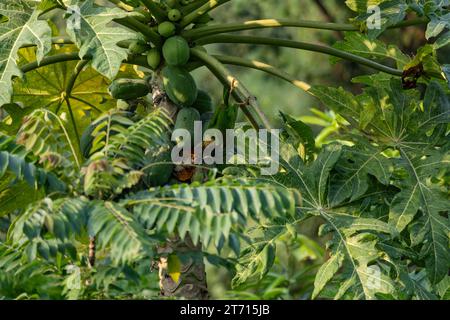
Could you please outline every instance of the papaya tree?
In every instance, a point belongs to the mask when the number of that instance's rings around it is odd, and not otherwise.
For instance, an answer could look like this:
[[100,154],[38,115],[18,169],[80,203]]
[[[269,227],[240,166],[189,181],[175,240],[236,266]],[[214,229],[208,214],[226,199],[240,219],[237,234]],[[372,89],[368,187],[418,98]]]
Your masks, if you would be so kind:
[[[234,272],[232,284],[236,288],[263,278],[274,265],[278,239],[286,235],[296,237],[299,225],[311,218],[321,219],[320,235],[327,236],[327,261],[319,268],[310,297],[360,299],[435,299],[449,297],[448,141],[449,99],[449,65],[440,65],[436,52],[449,44],[449,4],[444,1],[346,1],[347,6],[356,14],[350,23],[271,19],[215,24],[213,16],[233,0],[42,0],[4,0],[0,5],[0,106],[4,113],[0,128],[0,217],[6,217],[8,229],[0,248],[0,268],[20,279],[10,287],[23,286],[21,279],[37,272],[50,275],[60,290],[47,293],[43,284],[30,291],[30,296],[81,298],[120,298],[147,297],[141,286],[149,285],[149,269],[158,269],[160,296],[199,299],[209,298],[204,259]],[[321,138],[321,147],[306,122],[281,113],[283,126],[279,154],[281,171],[271,176],[261,175],[262,165],[201,165],[172,163],[172,130],[181,128],[192,134],[196,122],[224,133],[227,129],[272,129],[271,123],[253,96],[226,65],[256,69],[282,79],[315,97],[339,117]],[[372,73],[353,79],[366,87],[358,96],[339,88],[312,86],[268,63],[236,56],[209,54],[208,44],[251,44],[310,51],[359,64]],[[301,28],[346,32],[342,40],[331,46],[284,39],[234,33],[267,28]],[[412,57],[378,39],[387,29],[426,25],[426,36],[430,41]],[[216,108],[208,92],[200,90],[192,71],[205,67],[218,81],[223,98]],[[80,272],[79,286],[68,283],[67,270],[75,266]],[[381,21],[377,28],[369,24],[374,18],[369,5],[378,5]],[[236,124],[241,113],[248,124]]]

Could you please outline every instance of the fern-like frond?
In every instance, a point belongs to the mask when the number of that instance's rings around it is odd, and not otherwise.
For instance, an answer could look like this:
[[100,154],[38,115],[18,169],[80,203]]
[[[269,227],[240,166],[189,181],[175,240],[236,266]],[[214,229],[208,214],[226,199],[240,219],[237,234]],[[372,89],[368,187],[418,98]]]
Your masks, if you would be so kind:
[[96,238],[99,249],[109,249],[109,255],[114,262],[118,264],[138,258],[145,254],[151,255],[150,238],[146,233],[142,226],[137,222],[135,217],[129,213],[126,209],[117,203],[109,202],[97,202],[92,204],[89,214],[88,229],[89,235]]
[[62,192],[66,190],[65,184],[61,181],[51,172],[49,172],[39,167],[34,163],[35,161],[22,146],[17,145],[12,138],[0,133],[0,178],[2,178],[8,173],[14,174],[15,182],[21,181],[25,181],[33,188],[42,188],[50,192],[54,192],[57,191]]
[[110,146],[107,150],[108,154],[115,158],[122,158],[126,159],[129,166],[137,170],[143,164],[145,157],[145,151],[148,149],[158,145],[162,146],[167,145],[170,134],[170,126],[172,122],[164,109],[158,108],[144,117],[144,118],[130,126],[124,131],[111,137]]
[[28,247],[25,251],[31,260],[38,252],[43,257],[47,259],[55,257],[58,252],[64,254],[69,254],[72,258],[76,259],[76,250],[72,242],[78,237],[81,236],[87,222],[87,202],[82,199],[63,198],[55,200],[49,198],[45,198],[31,205],[28,209],[14,220],[8,232],[8,239],[14,243],[21,243],[28,241]]
[[55,171],[60,171],[66,177],[72,176],[74,167],[80,168],[80,156],[76,146],[78,143],[73,135],[71,135],[61,118],[57,115],[50,111],[45,109],[37,109],[25,117],[23,123],[18,132],[16,142],[25,146],[26,150],[32,153],[39,158],[41,163],[46,167]]
[[296,219],[297,209],[301,202],[301,196],[296,190],[277,187],[272,185],[260,184],[251,181],[239,180],[224,180],[222,181],[213,181],[203,184],[195,183],[191,185],[179,185],[159,188],[137,194],[123,201],[124,206],[131,208],[140,223],[147,229],[153,229],[159,231],[175,232],[183,239],[188,231],[195,244],[201,241],[205,248],[211,241],[220,250],[226,244],[238,254],[239,250],[238,236],[242,231],[245,225],[251,221],[256,221],[260,223],[267,219]]
[[80,140],[80,146],[83,156],[88,159],[94,154],[99,152],[106,154],[109,147],[111,137],[117,135],[117,134],[126,132],[126,129],[134,124],[134,121],[130,119],[131,113],[114,109],[101,115],[85,129]]
[[131,169],[126,163],[126,159],[115,159],[111,160],[98,153],[96,157],[92,157],[87,165],[82,168],[82,172],[84,193],[87,195],[96,197],[98,199],[105,199],[113,197],[122,193],[124,189],[128,189],[136,185],[140,180],[143,174],[142,172]]

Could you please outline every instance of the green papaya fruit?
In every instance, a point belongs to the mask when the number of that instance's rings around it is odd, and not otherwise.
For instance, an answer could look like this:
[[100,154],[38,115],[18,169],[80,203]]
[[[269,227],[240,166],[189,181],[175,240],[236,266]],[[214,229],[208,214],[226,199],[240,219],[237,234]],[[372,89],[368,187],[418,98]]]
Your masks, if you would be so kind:
[[171,9],[170,11],[169,9],[168,16],[169,20],[175,22],[180,20],[182,16],[181,12],[177,9]]
[[180,66],[185,65],[188,61],[190,57],[190,49],[187,41],[182,37],[178,36],[174,36],[166,40],[163,46],[162,50],[164,58],[167,64],[174,66]]
[[115,79],[109,87],[109,91],[112,97],[116,99],[129,100],[136,99],[147,95],[150,91],[148,84],[145,80],[141,79],[128,79],[123,78],[119,79]]
[[209,128],[209,124],[212,119],[214,116],[214,112],[207,112],[202,114],[201,115],[201,119],[202,123],[203,131],[205,131]]
[[159,50],[155,48],[154,48],[150,50],[147,55],[147,62],[150,67],[154,70],[156,70],[160,64],[161,62],[161,54]]
[[166,21],[159,24],[158,29],[158,33],[164,37],[169,37],[175,34],[176,29],[175,25],[171,22],[170,21]]
[[183,108],[178,112],[174,128],[174,130],[179,129],[184,129],[188,130],[191,135],[191,138],[193,141],[194,137],[194,122],[197,121],[201,121],[201,117],[199,112],[196,109],[192,108]]
[[193,107],[199,111],[201,115],[202,114],[213,111],[213,104],[212,99],[208,93],[202,90],[199,90],[198,93],[197,98],[193,105]]
[[234,129],[237,120],[238,110],[239,109],[238,105],[234,104],[229,105],[221,104],[216,110],[212,118],[209,123],[208,129],[212,129],[212,128],[220,130],[224,135],[227,129]]
[[167,184],[171,178],[174,166],[171,162],[171,147],[169,143],[167,145],[155,147],[146,151],[144,162],[144,168],[145,166],[143,181],[148,187],[152,187],[163,186]]
[[142,54],[150,49],[149,45],[140,41],[135,40],[137,41],[132,41],[129,47],[130,52],[133,54]]
[[163,81],[165,91],[171,101],[176,104],[183,107],[190,107],[194,103],[197,98],[198,92],[196,84],[194,78],[185,70],[181,68],[171,66],[167,66],[163,68],[161,73]]

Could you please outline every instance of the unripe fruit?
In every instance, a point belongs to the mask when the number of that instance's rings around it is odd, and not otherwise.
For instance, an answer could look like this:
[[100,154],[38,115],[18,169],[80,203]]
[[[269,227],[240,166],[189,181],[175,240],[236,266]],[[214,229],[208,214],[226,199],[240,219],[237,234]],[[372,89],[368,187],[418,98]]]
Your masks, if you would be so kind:
[[132,42],[129,47],[130,52],[134,54],[142,54],[148,50],[149,48],[150,47],[146,44],[142,42],[136,40]]
[[109,91],[112,97],[116,99],[131,100],[139,98],[145,96],[150,92],[148,84],[145,80],[141,79],[126,79],[123,78],[119,79],[115,79],[109,87]]
[[150,50],[147,55],[147,62],[151,69],[156,70],[160,64],[161,62],[161,54],[158,49],[154,48]]
[[157,146],[153,147],[146,151],[144,161],[144,163],[148,169],[144,170],[144,174],[143,180],[146,185],[150,187],[162,186],[166,184],[171,178],[174,166],[171,163],[171,153],[170,142],[166,145],[161,147]]
[[176,29],[175,25],[171,22],[167,21],[163,22],[158,26],[158,33],[163,36],[165,37],[169,37],[175,34]]
[[184,108],[182,109],[178,112],[174,128],[174,130],[179,129],[184,129],[188,131],[191,135],[192,138],[194,135],[194,125],[195,121],[201,121],[201,117],[199,112],[196,109],[188,107],[189,108]]
[[174,22],[180,20],[182,15],[180,11],[177,9],[173,9],[168,12],[168,16],[169,20],[174,21]]
[[170,65],[177,66],[181,66],[187,63],[190,57],[190,49],[188,44],[186,40],[182,37],[178,36],[175,36],[168,39],[164,44],[162,50],[165,61]]
[[163,68],[161,73],[163,80],[164,88],[167,94],[171,101],[180,106],[185,107],[190,107],[194,103],[197,98],[198,90],[194,78],[185,70],[181,68],[171,66],[167,66]]
[[202,90],[199,90],[198,93],[197,98],[193,105],[193,108],[197,109],[200,113],[201,114],[207,113],[213,111],[213,104],[212,99],[208,93]]

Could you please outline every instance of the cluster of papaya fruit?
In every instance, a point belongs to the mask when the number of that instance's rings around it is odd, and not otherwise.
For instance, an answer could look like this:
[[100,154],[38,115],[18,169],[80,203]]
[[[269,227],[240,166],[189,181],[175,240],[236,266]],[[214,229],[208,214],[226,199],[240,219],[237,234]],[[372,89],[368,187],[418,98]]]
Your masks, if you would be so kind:
[[[147,22],[162,38],[162,46],[152,46],[142,41],[132,41],[128,48],[132,55],[146,56],[147,63],[150,69],[157,73],[162,81],[166,95],[178,108],[174,129],[185,129],[189,131],[193,142],[194,134],[194,125],[196,121],[201,121],[204,129],[214,128],[224,130],[229,127],[234,127],[238,107],[228,107],[228,102],[221,105],[214,110],[212,99],[208,93],[197,88],[197,84],[188,70],[188,64],[191,58],[190,54],[191,46],[186,39],[181,36],[181,21],[188,5],[195,5],[196,0],[165,0],[157,3],[164,14],[164,18],[158,23],[150,16]],[[147,79],[116,79],[109,88],[111,96],[117,100],[117,107],[121,110],[129,110],[129,106],[135,101],[149,94],[151,90],[148,77]],[[158,150],[158,152],[148,153],[149,161],[168,161],[169,150]],[[160,172],[165,171],[158,166],[150,169],[147,176],[151,178],[150,180],[161,182],[167,179],[168,175],[164,174],[163,179],[159,179]],[[210,15],[206,14],[193,21],[195,28],[201,27],[211,20]],[[180,181],[188,181],[188,178],[180,178]],[[142,13],[150,14],[145,9]],[[231,118],[229,112],[233,113]]]
[[[198,0],[165,0],[157,4],[165,15],[164,21],[156,25],[152,26],[160,35],[164,42],[161,47],[153,47],[148,43],[141,40],[132,41],[129,45],[129,50],[132,55],[146,55],[148,66],[154,71],[160,73],[166,94],[173,103],[182,108],[189,108],[195,106],[200,113],[212,112],[212,108],[210,98],[205,92],[199,92],[195,80],[187,70],[186,65],[190,59],[190,46],[186,39],[178,34],[181,28],[179,23],[183,16],[183,7],[194,4]],[[110,88],[110,92],[112,96],[120,101],[121,109],[127,108],[124,102],[140,98],[146,95],[151,91],[147,80],[135,79],[118,79],[111,84]],[[206,14],[194,21],[194,26],[210,21],[210,15]],[[149,23],[155,22],[150,20]],[[195,113],[192,109],[191,113]]]

